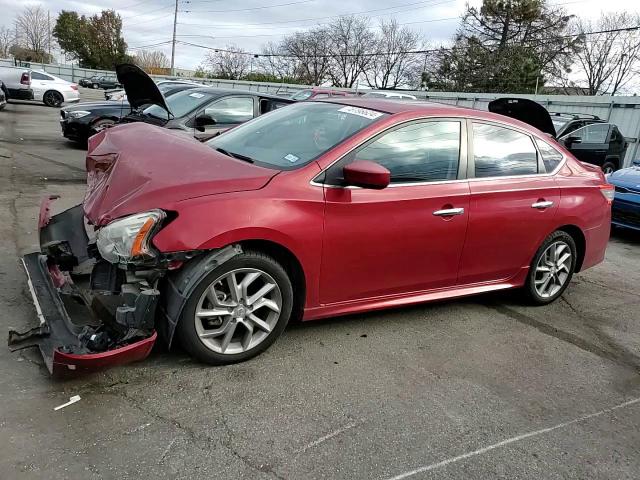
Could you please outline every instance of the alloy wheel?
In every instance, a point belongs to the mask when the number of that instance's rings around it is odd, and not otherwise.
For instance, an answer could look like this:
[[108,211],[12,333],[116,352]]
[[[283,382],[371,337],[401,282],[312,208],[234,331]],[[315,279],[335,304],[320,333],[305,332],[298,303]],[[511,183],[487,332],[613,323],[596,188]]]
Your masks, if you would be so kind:
[[49,91],[45,93],[43,101],[47,106],[56,107],[60,106],[61,105],[63,100],[62,101],[61,95],[56,92],[52,91]]
[[217,278],[205,289],[198,302],[194,318],[196,332],[203,344],[214,352],[222,354],[238,354],[254,348],[267,338],[278,322],[283,303],[281,289],[273,278],[262,270],[251,268],[243,268],[230,271]]
[[550,298],[557,294],[565,284],[570,275],[573,261],[570,246],[563,241],[556,241],[547,247],[540,257],[536,266],[534,282],[536,292],[543,298]]

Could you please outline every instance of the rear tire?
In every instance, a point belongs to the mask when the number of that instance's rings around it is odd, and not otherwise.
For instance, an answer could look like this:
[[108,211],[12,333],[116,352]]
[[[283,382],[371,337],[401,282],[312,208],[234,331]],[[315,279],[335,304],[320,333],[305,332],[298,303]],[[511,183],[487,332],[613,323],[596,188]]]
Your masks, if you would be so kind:
[[560,297],[570,282],[575,269],[577,258],[577,251],[575,242],[569,234],[563,231],[556,231],[546,238],[536,253],[530,266],[526,282],[524,288],[524,292],[529,302],[534,305],[546,305]]
[[[177,333],[185,350],[200,361],[213,365],[221,365],[242,362],[258,355],[268,348],[283,332],[290,318],[293,305],[293,288],[289,277],[284,268],[273,258],[259,251],[245,251],[211,271],[194,289],[186,303],[177,326]],[[234,284],[238,285],[235,295],[230,287]]]
[[43,102],[46,106],[51,107],[60,107],[64,101],[64,97],[57,91],[53,90],[49,90],[44,93],[43,98]]
[[617,170],[617,166],[614,162],[610,161],[606,161],[602,166],[601,168],[604,174],[611,174]]

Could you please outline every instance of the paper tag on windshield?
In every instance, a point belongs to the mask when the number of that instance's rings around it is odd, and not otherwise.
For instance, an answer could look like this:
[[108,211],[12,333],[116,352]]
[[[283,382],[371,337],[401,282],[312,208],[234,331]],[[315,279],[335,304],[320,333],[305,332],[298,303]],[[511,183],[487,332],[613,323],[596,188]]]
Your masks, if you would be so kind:
[[381,112],[379,112],[363,108],[356,107],[350,106],[346,106],[337,110],[340,112],[348,113],[370,119],[375,119],[383,115]]
[[286,160],[292,163],[294,163],[300,158],[292,154],[288,154],[283,158]]
[[204,97],[204,94],[199,93],[195,92],[194,93],[190,93],[189,96],[195,98],[199,99]]

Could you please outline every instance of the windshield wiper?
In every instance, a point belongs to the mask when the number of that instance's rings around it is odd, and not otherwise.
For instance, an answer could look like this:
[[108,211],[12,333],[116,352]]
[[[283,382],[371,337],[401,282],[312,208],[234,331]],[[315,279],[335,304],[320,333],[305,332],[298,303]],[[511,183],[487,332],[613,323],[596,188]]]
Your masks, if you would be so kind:
[[222,148],[219,147],[215,150],[227,156],[241,160],[245,161],[249,163],[255,163],[255,160],[251,157],[236,153],[230,152]]

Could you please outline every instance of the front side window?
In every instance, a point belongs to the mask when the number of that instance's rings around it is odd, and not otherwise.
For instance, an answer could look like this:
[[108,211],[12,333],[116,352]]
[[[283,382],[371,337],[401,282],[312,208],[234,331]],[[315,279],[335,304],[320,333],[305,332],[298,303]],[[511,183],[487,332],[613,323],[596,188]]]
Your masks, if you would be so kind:
[[[594,123],[579,129],[571,133],[571,137],[579,138],[583,144],[603,144],[607,143],[607,138],[609,133],[610,125],[602,123]],[[566,134],[563,138],[567,136]]]
[[205,108],[205,114],[210,116],[219,124],[237,124],[245,122],[253,118],[254,114],[254,110],[253,99],[249,97],[230,97],[219,100]]
[[284,170],[299,168],[345,140],[364,128],[388,115],[381,112],[364,108],[319,102],[304,102],[293,104],[270,112],[230,130],[208,142],[208,146],[233,156],[247,158],[259,165]]
[[432,182],[457,179],[460,151],[461,123],[457,121],[430,121],[410,124],[396,129],[382,135],[372,142],[361,147],[330,169],[326,180],[326,184],[337,185],[343,185],[342,170],[345,165],[355,160],[368,160],[379,164],[390,170],[392,184]]
[[489,124],[473,123],[473,147],[475,167],[475,177],[481,178],[533,174],[538,173],[537,153],[531,138],[527,135],[511,129]]
[[554,171],[561,162],[563,158],[563,154],[554,147],[548,143],[540,139],[536,138],[536,143],[540,152],[543,162],[545,166],[545,170],[549,173]]

